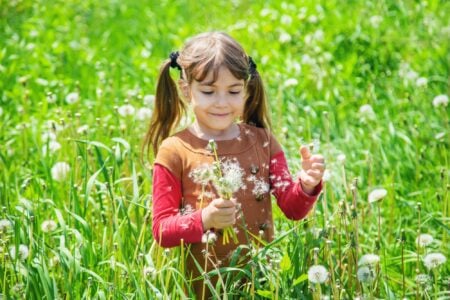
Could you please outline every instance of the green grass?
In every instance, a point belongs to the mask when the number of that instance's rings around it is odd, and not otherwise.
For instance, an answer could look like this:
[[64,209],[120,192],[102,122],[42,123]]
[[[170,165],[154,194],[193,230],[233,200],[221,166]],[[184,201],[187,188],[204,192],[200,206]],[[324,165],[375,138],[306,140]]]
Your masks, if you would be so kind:
[[[0,298],[98,299],[174,297],[183,298],[189,282],[180,269],[187,254],[178,249],[165,250],[158,247],[151,234],[151,170],[138,159],[148,121],[119,115],[118,108],[127,103],[138,109],[145,107],[144,97],[153,94],[160,64],[190,36],[209,30],[223,30],[234,36],[254,59],[267,86],[275,134],[283,146],[294,174],[300,165],[298,149],[301,143],[315,143],[315,151],[325,155],[331,176],[315,209],[304,222],[287,221],[277,208],[274,212],[277,238],[272,244],[251,251],[251,262],[245,268],[221,270],[225,288],[231,296],[239,279],[248,283],[240,292],[242,298],[309,299],[319,294],[318,286],[308,281],[307,270],[314,264],[324,265],[329,272],[328,282],[320,286],[320,293],[334,299],[350,299],[360,296],[388,299],[435,299],[448,297],[449,263],[429,271],[422,262],[426,253],[439,252],[445,255],[449,252],[449,157],[450,131],[448,106],[434,107],[432,101],[438,95],[449,95],[450,5],[448,1],[295,1],[288,2],[264,1],[125,1],[0,1],[0,220],[9,220],[11,226],[0,232]],[[357,260],[369,252],[380,255],[374,282],[361,284],[357,279]],[[53,179],[51,169],[57,161],[70,164],[69,178],[60,182]],[[54,133],[61,149],[43,154],[46,133]],[[387,196],[380,202],[368,204],[368,194],[375,188],[386,188]],[[431,245],[417,249],[416,240],[419,233],[428,233],[435,239]],[[373,108],[374,118],[363,118],[359,109],[367,103]],[[40,227],[45,220],[54,220],[58,225],[54,231],[46,232]],[[29,252],[26,259],[12,258],[21,245],[26,245]],[[421,286],[416,280],[417,273],[430,275],[429,281]],[[66,103],[66,96],[73,92],[79,93],[79,100],[72,104]],[[293,77],[299,81],[294,85],[285,84]],[[345,161],[337,159],[341,153],[345,155]]]

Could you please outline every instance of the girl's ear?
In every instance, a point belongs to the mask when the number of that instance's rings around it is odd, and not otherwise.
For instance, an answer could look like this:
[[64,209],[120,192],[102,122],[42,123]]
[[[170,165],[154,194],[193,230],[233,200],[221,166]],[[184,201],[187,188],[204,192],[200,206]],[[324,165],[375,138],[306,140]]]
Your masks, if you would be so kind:
[[185,99],[185,100],[189,101],[190,99],[190,89],[189,85],[185,80],[181,79],[178,82],[179,88],[182,94]]

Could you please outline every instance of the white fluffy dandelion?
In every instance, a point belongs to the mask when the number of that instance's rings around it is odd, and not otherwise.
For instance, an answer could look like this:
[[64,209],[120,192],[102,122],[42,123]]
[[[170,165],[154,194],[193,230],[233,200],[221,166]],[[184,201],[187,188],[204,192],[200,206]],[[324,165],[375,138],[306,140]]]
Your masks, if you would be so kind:
[[328,272],[326,268],[324,266],[320,265],[314,265],[310,267],[308,271],[308,278],[310,282],[315,283],[323,283],[327,280],[328,276]]
[[120,106],[118,109],[118,113],[123,117],[125,117],[130,116],[135,114],[135,109],[132,105],[128,104],[127,104]]
[[427,85],[428,83],[428,79],[424,77],[421,77],[417,78],[416,82],[416,86],[419,87],[423,87]]
[[153,95],[146,95],[143,97],[143,101],[144,105],[149,106],[153,105],[155,98],[155,96]]
[[144,107],[139,109],[136,115],[136,118],[141,121],[146,121],[150,119],[152,114],[152,110],[148,108]]
[[143,273],[144,277],[150,277],[148,276],[153,277],[156,273],[156,269],[152,266],[147,266],[143,268]]
[[42,152],[44,156],[48,154],[47,153],[53,154],[57,151],[61,149],[61,144],[56,141],[49,141],[47,146],[47,144],[45,144],[42,148]]
[[42,222],[41,227],[42,231],[48,233],[54,231],[57,227],[57,225],[55,221],[51,220],[46,220]]
[[58,162],[52,167],[51,172],[52,178],[56,181],[60,182],[66,179],[70,171],[70,165],[65,162]]
[[368,199],[369,203],[371,203],[379,201],[383,199],[387,194],[387,190],[386,190],[382,188],[378,188],[380,189],[375,189],[369,194]]
[[358,263],[358,265],[363,266],[371,265],[375,265],[380,262],[380,258],[378,255],[374,254],[366,254],[361,257]]
[[374,120],[376,117],[375,113],[371,105],[369,104],[365,104],[360,107],[359,112],[360,118],[363,120]]
[[424,262],[425,266],[429,269],[433,269],[445,263],[446,261],[446,257],[441,253],[429,253],[431,254],[427,254],[424,258]]
[[17,255],[15,246],[11,246],[9,249],[9,251],[10,255],[13,260],[17,258],[16,257],[21,260],[25,260],[29,255],[29,250],[27,246],[23,244],[20,244],[18,248],[18,255]]
[[369,283],[373,281],[375,279],[375,275],[373,270],[370,268],[366,266],[362,266],[364,267],[359,268],[357,272],[357,277],[359,281],[364,283],[365,282]]
[[68,104],[72,104],[78,102],[79,98],[79,96],[78,92],[72,92],[68,94],[65,99]]
[[417,276],[416,274],[415,281],[419,284],[424,285],[430,282],[430,276],[426,274],[418,274]]
[[4,232],[6,231],[12,226],[11,221],[10,221],[7,219],[1,219],[0,222],[0,232]]
[[208,231],[203,234],[202,237],[202,243],[204,243],[213,244],[217,239],[217,235],[213,232],[208,230]]
[[222,177],[217,180],[213,181],[214,186],[220,195],[230,195],[238,191],[244,185],[243,181],[244,171],[240,166],[238,162],[233,160],[225,160],[221,162],[220,166],[222,170]]
[[429,234],[421,234],[417,237],[416,241],[416,245],[419,245],[421,247],[425,247],[429,245],[433,242],[433,237]]
[[444,106],[446,107],[448,105],[449,99],[447,95],[443,94],[442,94],[435,97],[434,98],[432,102],[432,103],[434,107]]
[[284,83],[284,87],[297,86],[298,84],[298,80],[295,78],[291,78],[287,79]]

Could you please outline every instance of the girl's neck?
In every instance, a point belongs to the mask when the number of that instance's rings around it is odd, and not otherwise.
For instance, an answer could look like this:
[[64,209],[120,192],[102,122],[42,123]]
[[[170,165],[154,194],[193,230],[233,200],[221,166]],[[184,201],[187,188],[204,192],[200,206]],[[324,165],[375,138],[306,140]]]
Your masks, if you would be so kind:
[[192,134],[201,139],[206,140],[210,140],[212,139],[216,141],[225,140],[230,140],[236,138],[240,135],[240,130],[238,124],[234,123],[228,128],[224,130],[211,132],[213,131],[206,131],[202,129],[200,125],[196,122],[194,122],[188,129]]

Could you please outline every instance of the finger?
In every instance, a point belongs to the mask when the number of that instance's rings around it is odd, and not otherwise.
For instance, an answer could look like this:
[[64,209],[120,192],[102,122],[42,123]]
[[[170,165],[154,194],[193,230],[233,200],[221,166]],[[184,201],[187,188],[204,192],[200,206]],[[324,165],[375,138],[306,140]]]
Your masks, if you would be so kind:
[[322,171],[324,171],[326,167],[325,164],[326,163],[313,163],[312,165],[312,169]]
[[235,201],[220,199],[215,199],[214,201],[214,205],[218,208],[234,208],[236,205]]
[[313,154],[315,155],[311,155],[310,158],[310,159],[312,162],[323,163],[325,162],[325,160],[323,156],[319,154]]
[[309,176],[313,177],[315,180],[320,179],[322,176],[323,172],[318,170],[313,170],[311,169],[306,172]]
[[310,158],[311,156],[311,154],[308,146],[304,145],[303,144],[300,148],[300,152],[302,159],[306,160]]

